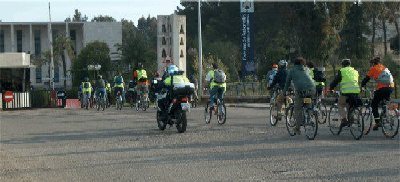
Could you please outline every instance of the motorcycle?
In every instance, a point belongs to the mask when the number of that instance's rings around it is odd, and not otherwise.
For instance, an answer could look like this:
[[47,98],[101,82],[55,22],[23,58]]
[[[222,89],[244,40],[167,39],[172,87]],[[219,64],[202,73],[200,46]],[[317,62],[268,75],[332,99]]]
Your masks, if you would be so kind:
[[[164,92],[160,94],[157,94],[157,102],[162,102],[156,105],[158,105],[157,114],[157,122],[159,130],[165,130],[168,123],[171,127],[175,124],[179,133],[185,133],[187,126],[187,118],[186,113],[190,111],[190,96],[193,91],[192,85],[186,85],[185,87],[177,89],[175,86],[171,94],[171,98],[167,98],[167,93]],[[167,109],[164,104],[162,103],[165,99],[170,100],[169,104]],[[160,104],[164,108],[164,109],[160,108]]]

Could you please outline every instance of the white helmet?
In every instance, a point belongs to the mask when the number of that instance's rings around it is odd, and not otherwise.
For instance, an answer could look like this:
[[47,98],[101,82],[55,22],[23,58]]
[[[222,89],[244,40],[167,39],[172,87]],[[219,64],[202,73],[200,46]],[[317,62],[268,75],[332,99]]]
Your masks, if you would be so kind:
[[288,63],[287,62],[286,60],[280,60],[278,64],[279,66],[283,66],[286,67]]

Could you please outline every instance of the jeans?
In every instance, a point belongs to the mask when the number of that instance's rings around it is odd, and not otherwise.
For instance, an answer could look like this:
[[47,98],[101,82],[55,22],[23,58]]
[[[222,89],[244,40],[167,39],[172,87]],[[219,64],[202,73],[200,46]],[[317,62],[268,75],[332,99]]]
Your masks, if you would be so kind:
[[100,97],[100,93],[101,95],[103,98],[103,100],[106,96],[106,89],[104,88],[97,88],[96,93],[96,98],[99,98]]
[[89,105],[88,101],[91,96],[91,93],[90,92],[86,92],[84,93],[83,94],[83,102],[85,106],[87,105],[88,106]]
[[219,98],[222,102],[223,100],[224,92],[224,88],[222,87],[215,86],[210,90],[209,95],[210,93],[209,106],[211,108],[215,107],[214,106],[215,101],[216,103],[216,99],[215,97]]
[[393,89],[389,87],[385,87],[375,91],[374,94],[374,96],[371,105],[373,114],[376,122],[378,121],[376,120],[380,118],[378,110],[379,104],[381,101],[385,100],[389,101],[390,100],[390,96],[393,90]]

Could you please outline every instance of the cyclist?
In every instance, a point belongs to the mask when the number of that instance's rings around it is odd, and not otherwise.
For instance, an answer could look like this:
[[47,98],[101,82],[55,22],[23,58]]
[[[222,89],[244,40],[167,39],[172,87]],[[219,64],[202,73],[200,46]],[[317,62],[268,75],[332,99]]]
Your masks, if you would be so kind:
[[210,70],[207,74],[205,79],[209,85],[210,91],[209,90],[210,97],[209,101],[210,111],[214,110],[215,97],[219,98],[222,102],[223,101],[223,97],[226,90],[226,76],[224,72],[220,69],[216,63],[213,63],[212,66],[213,70]]
[[359,75],[358,71],[351,67],[351,63],[350,59],[343,59],[341,63],[342,64],[342,68],[338,71],[338,73],[332,82],[331,82],[329,90],[333,90],[339,83],[340,85],[340,90],[341,94],[338,100],[338,106],[339,114],[342,118],[340,127],[342,128],[343,127],[348,125],[349,123],[347,116],[347,112],[349,108],[349,105],[355,106],[358,105],[355,100],[359,98],[360,89],[359,84]]
[[115,96],[117,96],[118,90],[121,94],[124,102],[125,99],[124,98],[124,81],[122,75],[122,73],[120,72],[117,73],[119,74],[114,77],[114,92]]
[[89,106],[88,99],[92,98],[91,97],[92,89],[93,89],[90,82],[88,77],[85,77],[84,82],[82,82],[82,88],[83,102],[86,108]]
[[[286,81],[287,73],[287,64],[288,64],[286,60],[280,60],[278,64],[279,65],[278,70],[278,71],[271,84],[268,88],[268,90],[270,90],[274,88],[277,84],[277,89],[280,90],[284,89]],[[281,115],[282,113],[282,107],[284,102],[284,98],[283,93],[282,93],[277,96],[276,101],[277,106],[278,110],[278,114]]]
[[294,130],[296,134],[300,134],[300,127],[303,121],[303,115],[302,110],[303,102],[303,98],[315,96],[315,85],[312,79],[309,74],[309,70],[305,65],[306,62],[304,58],[300,57],[299,57],[294,60],[294,67],[289,70],[288,73],[283,93],[287,94],[286,93],[291,86],[293,81],[293,83],[295,92],[294,107],[294,118],[296,121],[296,126]]
[[149,90],[148,88],[147,73],[145,69],[143,67],[142,63],[138,63],[138,68],[134,73],[134,79],[137,83],[136,87],[136,91],[137,97],[135,98],[140,98],[140,94],[144,94],[144,93],[148,94]]
[[102,98],[98,98],[101,99],[105,99],[106,97],[106,86],[105,82],[102,77],[102,75],[98,75],[98,79],[97,79],[95,84],[96,92],[95,90],[96,97],[97,99],[100,95],[100,94],[104,97]]
[[112,91],[111,86],[111,84],[106,80],[105,79],[106,92],[107,100],[106,98],[107,104],[107,106],[110,106],[111,104],[111,89]]
[[277,75],[278,71],[278,66],[277,64],[273,64],[272,67],[272,68],[269,72],[268,70],[267,76],[267,78],[266,76],[268,83],[267,81],[267,86],[270,87],[271,87],[271,85],[273,82],[275,76]]
[[377,82],[376,89],[374,93],[374,97],[373,97],[371,105],[373,114],[375,119],[375,124],[373,128],[373,130],[377,130],[381,126],[379,114],[378,110],[378,106],[381,101],[385,100],[389,101],[390,100],[390,96],[393,90],[394,86],[394,84],[393,77],[388,69],[382,64],[381,63],[380,57],[376,57],[369,61],[371,62],[370,63],[371,67],[368,73],[361,83],[361,87],[364,88],[369,80],[372,78],[373,79]]
[[320,98],[322,95],[323,90],[324,90],[326,78],[325,77],[324,70],[325,72],[324,68],[314,68],[314,63],[310,61],[308,61],[307,64],[307,66],[310,70],[310,75],[313,80],[314,80],[316,87],[316,93],[318,98]]

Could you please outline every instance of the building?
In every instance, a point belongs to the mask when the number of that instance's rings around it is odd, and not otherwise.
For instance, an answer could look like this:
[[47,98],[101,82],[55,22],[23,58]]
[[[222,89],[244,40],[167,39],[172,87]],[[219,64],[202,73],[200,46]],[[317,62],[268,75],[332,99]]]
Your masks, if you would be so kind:
[[[49,32],[49,22],[0,22],[0,53],[26,53],[31,55],[31,64],[33,64],[29,70],[30,82],[33,88],[49,88],[49,63],[40,64],[35,62],[36,59],[43,57],[42,53],[50,49]],[[111,59],[114,60],[119,59],[116,44],[122,44],[122,26],[121,22],[54,22],[51,24],[53,40],[59,35],[63,34],[71,39],[75,55],[78,55],[81,49],[91,42],[96,41],[106,42],[110,49]],[[71,67],[72,65],[71,59],[66,54],[65,58],[66,62],[66,73],[63,72],[63,65],[58,58],[55,58],[54,76],[55,86],[56,88],[60,88],[64,87],[64,80],[66,80],[67,89],[72,87]]]
[[180,68],[186,72],[186,16],[182,15],[173,14],[171,15],[157,15],[157,55],[158,67],[159,73],[165,66],[166,60],[170,60]]

